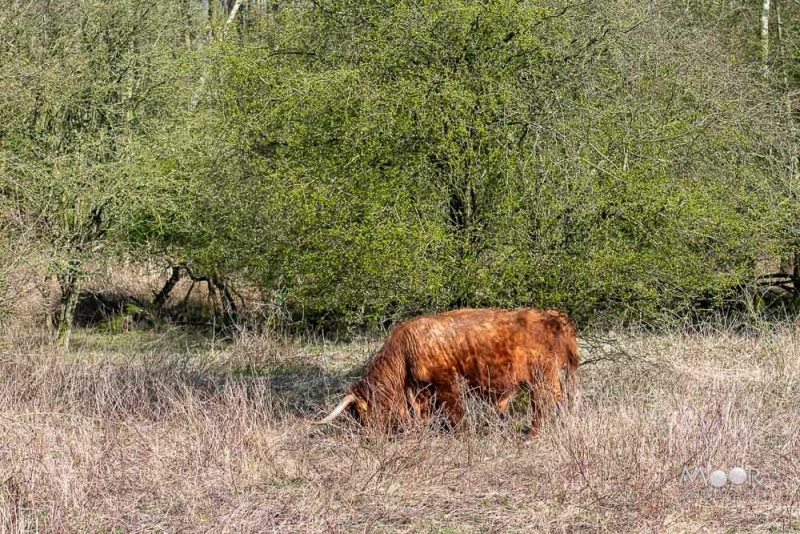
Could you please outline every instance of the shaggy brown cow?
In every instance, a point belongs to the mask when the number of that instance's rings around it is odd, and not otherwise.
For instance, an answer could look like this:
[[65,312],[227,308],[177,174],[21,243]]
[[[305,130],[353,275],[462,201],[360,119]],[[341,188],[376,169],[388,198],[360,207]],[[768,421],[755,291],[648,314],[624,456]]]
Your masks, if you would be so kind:
[[519,309],[515,310],[491,309],[461,309],[434,315],[417,317],[394,328],[380,351],[366,368],[360,383],[349,388],[343,400],[320,424],[329,423],[348,408],[361,423],[382,425],[386,429],[409,424],[412,412],[421,419],[428,418],[431,401],[441,407],[453,425],[457,426],[464,416],[459,382],[491,400],[500,411],[505,412],[511,399],[521,386],[531,391],[533,419],[529,435],[538,434],[544,416],[552,405],[563,398],[561,373],[564,372],[566,385],[570,390],[577,386],[577,369],[579,361],[575,326],[564,313],[553,310]]

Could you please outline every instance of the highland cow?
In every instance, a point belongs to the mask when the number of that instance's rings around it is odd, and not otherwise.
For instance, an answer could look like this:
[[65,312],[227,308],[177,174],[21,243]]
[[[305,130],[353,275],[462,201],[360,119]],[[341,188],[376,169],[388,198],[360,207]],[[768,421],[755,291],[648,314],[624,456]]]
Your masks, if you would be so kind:
[[490,401],[503,413],[507,412],[510,401],[521,387],[530,391],[533,418],[529,435],[534,436],[539,432],[544,418],[552,406],[577,387],[579,356],[574,323],[563,313],[553,310],[519,309],[461,309],[434,315],[416,317],[395,327],[379,352],[367,366],[359,383],[347,389],[345,397],[319,424],[329,423],[347,409],[363,424],[380,426],[387,431],[407,426],[414,418],[426,420],[432,409],[440,408],[454,427],[458,427],[464,416],[461,384]]

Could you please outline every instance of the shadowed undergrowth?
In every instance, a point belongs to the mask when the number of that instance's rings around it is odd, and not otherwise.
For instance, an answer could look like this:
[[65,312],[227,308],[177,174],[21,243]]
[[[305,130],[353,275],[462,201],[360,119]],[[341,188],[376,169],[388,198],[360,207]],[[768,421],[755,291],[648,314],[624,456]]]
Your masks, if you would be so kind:
[[[800,530],[800,356],[797,331],[778,330],[751,336],[717,333],[630,336],[621,342],[629,357],[623,362],[604,361],[582,368],[583,392],[575,409],[555,416],[535,441],[526,443],[518,432],[530,416],[523,407],[504,420],[480,402],[470,400],[467,428],[458,433],[440,431],[434,423],[394,437],[364,435],[348,421],[323,429],[307,424],[328,410],[376,347],[374,343],[327,344],[279,341],[269,337],[243,336],[228,344],[165,342],[160,345],[145,337],[86,337],[68,357],[34,335],[9,334],[0,355],[0,523],[7,531],[213,531],[217,532],[312,531],[502,532],[535,529],[559,532]],[[738,465],[756,470],[758,480],[717,490],[680,476],[684,466],[727,470]]]

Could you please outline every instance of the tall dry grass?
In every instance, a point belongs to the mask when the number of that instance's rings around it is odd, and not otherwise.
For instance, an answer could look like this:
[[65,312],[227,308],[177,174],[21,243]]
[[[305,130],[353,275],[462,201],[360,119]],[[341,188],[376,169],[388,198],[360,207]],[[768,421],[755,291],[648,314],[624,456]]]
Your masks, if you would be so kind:
[[[347,531],[466,532],[550,531],[555,532],[728,532],[800,530],[800,332],[787,328],[747,336],[724,332],[627,336],[620,342],[628,357],[582,367],[582,396],[573,411],[557,414],[537,439],[525,443],[520,432],[528,416],[522,408],[506,420],[472,400],[468,428],[455,434],[424,426],[399,437],[365,436],[347,422],[321,429],[307,424],[329,408],[376,346],[374,342],[343,344],[303,343],[245,336],[226,346],[176,331],[167,334],[77,335],[74,352],[64,355],[38,332],[8,332],[0,347],[0,532],[343,532]],[[684,466],[729,469],[737,465],[756,469],[759,480],[718,490],[680,477]]]

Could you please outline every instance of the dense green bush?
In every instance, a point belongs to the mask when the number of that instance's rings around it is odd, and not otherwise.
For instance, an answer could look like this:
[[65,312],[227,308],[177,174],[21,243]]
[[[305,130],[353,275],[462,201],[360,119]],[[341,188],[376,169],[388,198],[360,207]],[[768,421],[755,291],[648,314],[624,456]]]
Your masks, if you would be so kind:
[[[278,290],[295,306],[340,317],[379,318],[398,309],[406,313],[459,305],[534,305],[563,307],[585,320],[607,313],[622,319],[647,320],[685,314],[697,299],[720,294],[753,276],[754,258],[771,244],[777,190],[771,182],[778,163],[769,156],[779,130],[767,86],[754,77],[754,69],[728,56],[722,43],[697,31],[665,33],[670,21],[651,16],[632,30],[623,16],[607,21],[610,5],[563,10],[540,2],[322,2],[314,9],[285,9],[262,20],[246,43],[221,51],[217,100],[241,162],[239,180],[257,196],[251,223],[262,240],[241,255],[253,280],[270,290]],[[629,10],[631,20],[642,14]]]
[[328,0],[245,4],[230,24],[219,2],[154,3],[138,0],[31,3],[15,0],[0,15],[0,203],[20,232],[39,243],[62,287],[62,324],[80,279],[105,258],[159,259],[215,281],[254,284],[269,304],[306,323],[353,327],[455,306],[556,306],[585,322],[606,319],[649,322],[689,316],[700,305],[713,305],[753,278],[756,258],[800,249],[796,140],[790,90],[797,78],[789,34],[770,53],[774,66],[765,69],[753,28],[736,17],[759,17],[741,6],[609,0],[588,3],[450,0],[433,2]]
[[[148,177],[142,170],[141,159],[153,147],[154,132],[181,108],[188,106],[188,97],[181,98],[183,63],[177,54],[185,47],[179,8],[168,3],[163,5],[141,0],[54,2],[34,3],[14,0],[4,6],[0,21],[0,191],[3,207],[13,212],[16,229],[37,243],[48,274],[56,277],[61,289],[58,323],[63,339],[67,341],[81,280],[90,274],[85,266],[127,252],[113,246],[127,241],[110,238],[130,228],[123,216],[132,201],[139,200]],[[157,204],[161,199],[150,197],[146,201]]]

